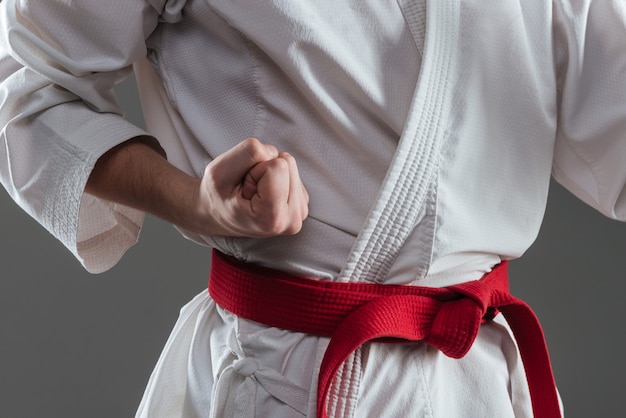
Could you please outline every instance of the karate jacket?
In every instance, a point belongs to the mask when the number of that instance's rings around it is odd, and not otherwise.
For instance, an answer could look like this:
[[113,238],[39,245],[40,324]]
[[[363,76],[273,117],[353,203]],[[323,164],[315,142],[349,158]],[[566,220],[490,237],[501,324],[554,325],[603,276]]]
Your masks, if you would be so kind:
[[[94,163],[106,151],[132,137],[148,134],[158,139],[172,163],[192,175],[201,176],[207,162],[251,135],[293,154],[311,198],[309,217],[298,235],[263,239],[207,237],[181,230],[186,237],[245,261],[322,280],[375,282],[439,287],[477,279],[500,261],[520,257],[536,237],[545,208],[550,175],[586,202],[611,218],[626,220],[626,5],[620,0],[459,1],[291,1],[155,0],[88,2],[3,0],[0,4],[0,181],[16,202],[68,247],[90,272],[108,270],[139,237],[143,213],[82,192]],[[219,308],[204,291],[184,308],[150,380],[138,417],[262,416],[288,417],[314,414],[317,372],[327,339],[271,328],[239,318]],[[467,357],[453,361],[426,344],[398,345],[366,344],[348,361],[329,409],[335,416],[531,416],[522,364],[506,323],[500,318],[483,328]],[[416,170],[423,181],[410,185],[417,204],[394,217],[380,244],[364,239],[363,231],[378,202],[398,197],[385,194],[380,185],[397,171],[389,170],[399,142],[406,138],[415,145],[415,160],[405,169]],[[135,67],[147,124],[145,131],[125,121],[112,89]]]

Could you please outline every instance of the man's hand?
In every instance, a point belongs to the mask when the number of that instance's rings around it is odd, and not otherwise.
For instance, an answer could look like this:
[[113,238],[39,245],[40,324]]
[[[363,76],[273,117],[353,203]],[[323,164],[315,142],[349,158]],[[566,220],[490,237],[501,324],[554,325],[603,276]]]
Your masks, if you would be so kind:
[[199,218],[213,219],[213,235],[234,236],[252,236],[257,237],[294,234],[300,231],[303,222],[308,215],[309,196],[300,178],[295,159],[289,153],[279,153],[275,147],[263,144],[254,138],[249,138],[218,157],[206,167],[199,189],[198,208]]
[[308,215],[308,194],[300,179],[295,159],[287,153],[279,153],[276,148],[251,138],[244,141],[218,157],[207,166],[202,179],[191,177],[170,164],[159,151],[155,140],[148,137],[139,137],[117,146],[102,156],[95,165],[86,187],[86,191],[97,196],[143,210],[193,232],[205,235],[261,237],[294,234],[300,231],[303,221]]

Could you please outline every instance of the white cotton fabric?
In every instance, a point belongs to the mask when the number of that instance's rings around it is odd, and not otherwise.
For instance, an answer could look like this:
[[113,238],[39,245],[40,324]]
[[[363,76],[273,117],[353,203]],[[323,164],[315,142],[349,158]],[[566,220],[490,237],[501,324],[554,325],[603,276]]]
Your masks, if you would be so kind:
[[[626,5],[620,0],[455,1],[342,0],[307,2],[298,1],[178,0],[84,2],[3,0],[0,4],[0,180],[12,197],[76,255],[90,272],[109,269],[137,239],[143,217],[142,213],[83,194],[84,184],[98,156],[117,144],[144,132],[125,121],[111,89],[135,64],[149,133],[160,141],[172,163],[199,177],[208,161],[251,135],[294,154],[311,197],[310,214],[300,235],[265,239],[219,239],[182,232],[195,241],[253,263],[322,279],[443,286],[478,278],[501,260],[520,257],[536,237],[545,207],[550,175],[605,215],[626,221]],[[184,308],[150,380],[138,417],[314,416],[317,372],[327,340],[263,326],[225,313],[203,292]],[[483,328],[466,358],[453,361],[425,344],[401,345],[367,344],[343,368],[328,407],[335,416],[512,417],[532,416],[522,366],[506,324],[499,319]],[[389,193],[415,206],[375,207],[383,182],[404,177],[411,171],[411,188]],[[388,169],[400,144],[408,144],[409,165],[397,172]]]

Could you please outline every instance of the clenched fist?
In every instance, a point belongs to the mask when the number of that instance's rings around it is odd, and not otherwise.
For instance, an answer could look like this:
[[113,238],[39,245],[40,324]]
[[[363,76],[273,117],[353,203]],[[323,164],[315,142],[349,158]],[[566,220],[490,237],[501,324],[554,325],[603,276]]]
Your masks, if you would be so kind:
[[200,215],[212,220],[212,235],[261,237],[294,234],[300,231],[303,222],[308,215],[309,195],[300,178],[295,159],[289,153],[279,152],[274,146],[263,144],[255,138],[249,138],[218,157],[206,167],[198,193],[198,211]]

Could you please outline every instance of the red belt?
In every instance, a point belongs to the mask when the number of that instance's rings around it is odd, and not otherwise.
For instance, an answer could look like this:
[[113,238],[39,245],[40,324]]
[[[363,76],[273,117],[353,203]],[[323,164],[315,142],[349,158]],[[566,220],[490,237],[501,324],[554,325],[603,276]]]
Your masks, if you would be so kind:
[[247,264],[214,250],[208,291],[217,304],[238,316],[274,327],[331,338],[320,368],[317,405],[318,417],[326,418],[326,398],[331,383],[340,366],[355,349],[369,341],[395,342],[423,340],[453,358],[461,358],[470,350],[482,322],[493,319],[497,311],[502,312],[510,326],[517,342],[525,369],[535,418],[553,418],[561,416],[556,389],[544,336],[538,319],[526,303],[510,295],[508,287],[507,263],[503,262],[479,280],[444,288],[358,283],[336,283],[291,276],[284,273]]

